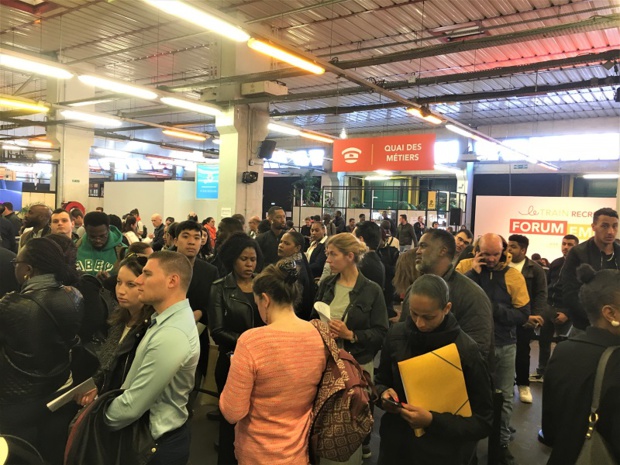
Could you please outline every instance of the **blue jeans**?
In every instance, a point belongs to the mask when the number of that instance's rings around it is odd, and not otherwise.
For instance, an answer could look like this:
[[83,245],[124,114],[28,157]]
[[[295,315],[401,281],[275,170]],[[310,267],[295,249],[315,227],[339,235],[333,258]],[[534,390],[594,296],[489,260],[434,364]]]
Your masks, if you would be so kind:
[[509,444],[511,434],[509,427],[513,409],[514,385],[516,350],[516,344],[512,344],[504,346],[495,347],[495,370],[493,375],[495,388],[502,391],[503,399],[500,428],[500,444],[505,445]]

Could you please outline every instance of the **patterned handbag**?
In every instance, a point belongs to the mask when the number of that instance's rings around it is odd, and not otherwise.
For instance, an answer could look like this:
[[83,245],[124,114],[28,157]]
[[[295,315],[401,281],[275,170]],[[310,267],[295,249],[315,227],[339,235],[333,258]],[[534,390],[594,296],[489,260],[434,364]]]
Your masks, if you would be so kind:
[[313,320],[312,324],[317,328],[329,353],[325,370],[317,392],[313,408],[309,442],[311,463],[316,463],[320,457],[341,462],[348,460],[361,445],[365,438],[372,431],[373,419],[370,407],[371,397],[376,398],[376,392],[368,374],[360,366],[351,354],[339,348],[330,334],[328,325],[318,320]]

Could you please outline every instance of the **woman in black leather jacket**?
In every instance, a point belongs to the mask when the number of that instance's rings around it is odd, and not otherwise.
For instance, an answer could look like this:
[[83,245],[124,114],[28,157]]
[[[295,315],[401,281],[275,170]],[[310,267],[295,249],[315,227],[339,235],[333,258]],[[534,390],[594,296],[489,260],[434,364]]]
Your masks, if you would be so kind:
[[[468,465],[476,448],[477,441],[489,435],[492,425],[493,413],[491,381],[487,366],[480,353],[476,343],[461,330],[455,317],[450,313],[449,290],[444,280],[436,275],[428,274],[417,278],[410,290],[409,308],[403,310],[412,316],[405,321],[394,324],[389,330],[382,349],[380,366],[375,380],[385,413],[381,420],[380,434],[381,438],[380,451],[378,463],[384,465]],[[408,404],[398,363],[443,347],[455,342],[459,354],[467,393],[472,413],[470,417],[428,411],[419,405]],[[413,431],[420,427],[426,432],[418,437]],[[395,402],[400,406],[390,405],[390,400]]]
[[8,294],[0,301],[0,432],[23,438],[34,445],[50,464],[61,463],[67,435],[67,427],[76,407],[69,405],[52,414],[45,405],[72,386],[70,364],[70,350],[78,341],[77,333],[82,320],[84,309],[82,296],[76,289],[63,285],[75,271],[68,268],[59,245],[47,238],[36,238],[29,241],[20,251],[14,262],[16,279],[21,286],[21,291]]
[[[325,245],[327,260],[334,275],[327,278],[320,284],[316,300],[329,304],[331,313],[330,329],[339,346],[348,351],[372,378],[374,373],[373,359],[381,347],[388,328],[388,317],[385,301],[381,287],[364,276],[358,269],[358,264],[368,247],[350,233],[340,233],[329,238]],[[364,444],[346,463],[351,464],[361,464],[363,455],[369,457],[370,434]],[[321,465],[336,463],[323,459]]]
[[[235,233],[227,239],[220,249],[219,256],[228,273],[225,277],[214,282],[211,289],[211,296],[208,314],[211,335],[219,350],[219,354],[215,369],[215,378],[219,393],[223,391],[230,366],[230,358],[234,352],[238,338],[246,330],[264,325],[255,302],[252,287],[252,282],[256,268],[262,268],[262,254],[256,240],[251,238],[244,233]],[[224,465],[237,464],[234,453],[234,426],[220,418],[219,433],[218,464]]]

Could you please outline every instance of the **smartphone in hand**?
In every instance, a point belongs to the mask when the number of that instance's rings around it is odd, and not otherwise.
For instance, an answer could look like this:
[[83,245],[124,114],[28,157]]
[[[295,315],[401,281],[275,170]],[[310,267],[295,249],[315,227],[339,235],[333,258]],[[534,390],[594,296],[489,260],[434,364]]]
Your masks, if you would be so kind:
[[383,402],[384,402],[397,408],[403,408],[401,403],[394,400],[390,398],[383,398]]

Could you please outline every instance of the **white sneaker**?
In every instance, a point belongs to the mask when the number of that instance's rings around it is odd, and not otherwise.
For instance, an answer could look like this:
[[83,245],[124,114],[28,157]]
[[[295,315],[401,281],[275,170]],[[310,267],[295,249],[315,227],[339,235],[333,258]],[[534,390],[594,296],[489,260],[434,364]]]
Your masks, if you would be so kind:
[[522,403],[532,404],[533,400],[532,394],[529,386],[518,386],[519,398]]

